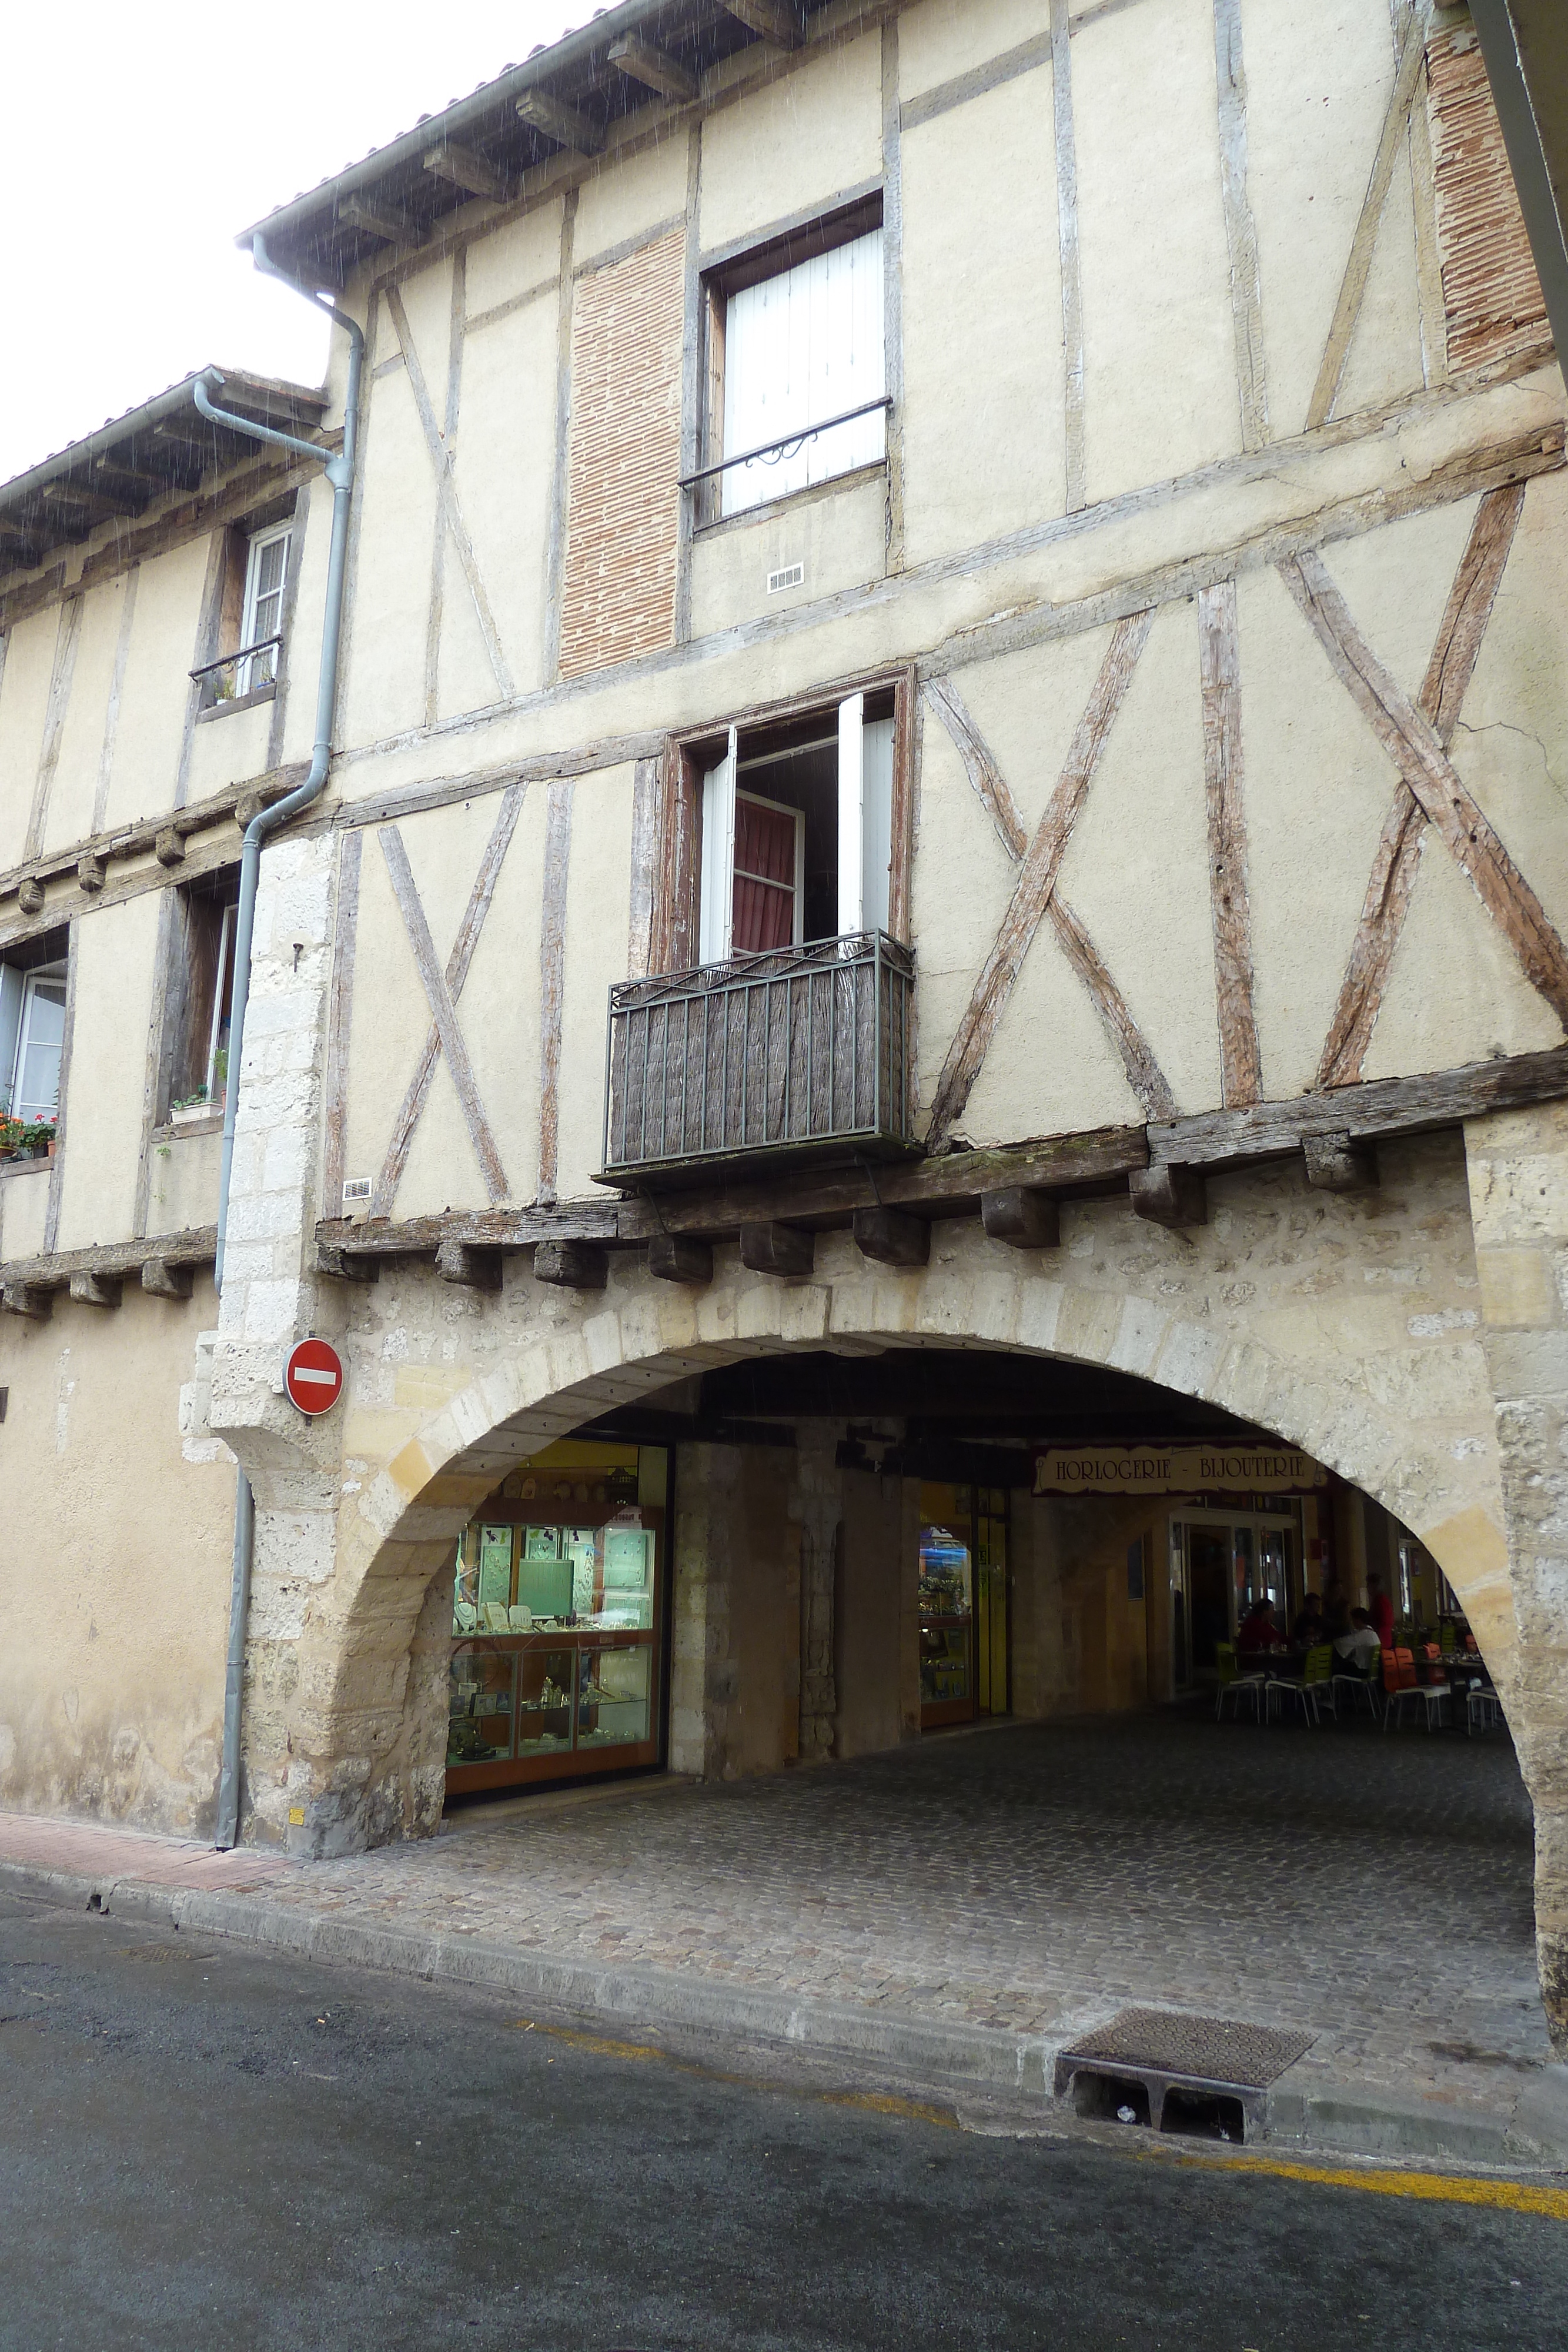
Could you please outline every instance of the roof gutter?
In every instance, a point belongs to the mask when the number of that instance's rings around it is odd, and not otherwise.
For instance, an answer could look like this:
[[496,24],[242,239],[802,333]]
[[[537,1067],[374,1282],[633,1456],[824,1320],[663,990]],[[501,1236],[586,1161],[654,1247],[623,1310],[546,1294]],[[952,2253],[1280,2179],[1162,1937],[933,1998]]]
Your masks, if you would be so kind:
[[[365,338],[356,321],[329,299],[299,284],[271,262],[262,235],[253,235],[252,250],[256,268],[279,278],[328,314],[350,340],[342,451],[326,457],[325,473],[334,498],[318,687],[315,736],[310,768],[304,783],[252,819],[244,835],[235,939],[235,979],[222,1149],[214,1277],[221,1296],[260,856],[265,839],[318,797],[328,782],[341,638],[348,534],[356,466],[358,418]],[[222,1764],[218,1790],[216,1846],[231,1848],[237,1840],[239,1804],[239,1738],[254,1528],[254,1500],[243,1468],[237,1479]],[[214,405],[207,386],[224,382],[214,369],[193,383],[194,405],[213,423],[316,459],[326,455],[319,446]]]
[[[521,66],[511,68],[498,78],[311,191],[269,215],[257,227],[267,236],[282,239],[318,217],[326,205],[362,191],[404,163],[416,163],[430,148],[458,134],[559,74],[586,61],[610,42],[633,30],[658,14],[663,0],[622,0],[622,5],[595,15],[591,23]],[[254,247],[258,228],[244,230],[235,241],[242,247]]]

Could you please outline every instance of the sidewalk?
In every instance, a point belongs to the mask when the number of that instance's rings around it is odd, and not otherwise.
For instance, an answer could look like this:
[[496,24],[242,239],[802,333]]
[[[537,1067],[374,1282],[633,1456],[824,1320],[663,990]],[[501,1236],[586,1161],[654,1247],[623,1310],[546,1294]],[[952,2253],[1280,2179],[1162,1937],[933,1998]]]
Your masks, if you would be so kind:
[[1328,2147],[1487,2163],[1568,2163],[1568,2070],[1552,2066],[1534,1976],[1531,1811],[1507,1742],[1361,1730],[1268,1731],[1169,1717],[1121,1717],[1001,1727],[775,1779],[706,1788],[665,1779],[538,1795],[455,1814],[437,1840],[326,1864],[204,1850],[92,1826],[0,1816],[0,1883],[353,1965],[491,1986],[520,2000],[628,2025],[736,2039],[758,2036],[881,2064],[903,2080],[1003,2096],[1049,2118],[1056,2052],[1134,2005],[1307,2032],[1312,2043],[1269,2091],[1267,2137]]

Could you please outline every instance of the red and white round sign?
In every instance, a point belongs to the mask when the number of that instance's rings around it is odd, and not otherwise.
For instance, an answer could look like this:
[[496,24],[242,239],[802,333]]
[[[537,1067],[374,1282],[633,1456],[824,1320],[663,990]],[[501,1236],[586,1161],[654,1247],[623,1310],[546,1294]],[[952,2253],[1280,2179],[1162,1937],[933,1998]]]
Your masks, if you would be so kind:
[[329,1343],[309,1337],[295,1344],[287,1360],[285,1370],[286,1391],[298,1409],[310,1416],[329,1412],[341,1394],[344,1378],[342,1361]]

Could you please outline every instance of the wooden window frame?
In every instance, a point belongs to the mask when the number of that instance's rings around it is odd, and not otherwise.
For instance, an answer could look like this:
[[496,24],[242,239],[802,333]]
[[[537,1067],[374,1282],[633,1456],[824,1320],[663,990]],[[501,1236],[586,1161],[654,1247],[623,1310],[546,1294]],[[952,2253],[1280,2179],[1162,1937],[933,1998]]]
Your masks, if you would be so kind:
[[[697,471],[718,466],[724,457],[727,318],[728,299],[734,295],[884,226],[883,191],[880,185],[855,199],[718,261],[702,271],[701,319],[703,338],[702,387],[703,407],[697,436]],[[694,523],[699,529],[722,520],[722,476],[715,474],[701,481],[693,494]]]
[[916,678],[913,667],[881,669],[783,700],[752,708],[667,739],[660,766],[649,964],[650,973],[662,976],[695,969],[699,961],[703,776],[732,725],[741,733],[837,712],[839,704],[856,694],[893,696],[894,747],[888,936],[909,945],[914,837]]

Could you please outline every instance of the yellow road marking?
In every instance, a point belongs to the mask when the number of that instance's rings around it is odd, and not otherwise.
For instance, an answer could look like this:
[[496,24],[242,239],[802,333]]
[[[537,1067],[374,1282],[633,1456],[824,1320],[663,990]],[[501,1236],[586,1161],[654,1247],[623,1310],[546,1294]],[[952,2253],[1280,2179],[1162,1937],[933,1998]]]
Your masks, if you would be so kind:
[[602,2038],[528,2020],[517,2020],[514,2030],[538,2032],[594,2053],[635,2060],[655,2060],[674,2070],[701,2081],[765,2092],[784,2092],[817,2101],[925,2122],[950,2130],[961,2127],[955,2113],[927,2104],[884,2094],[826,2091],[711,2068],[679,2058],[660,2047]]
[[[1176,2161],[1231,2172],[1243,2172],[1418,2200],[1491,2207],[1568,2221],[1568,2190],[1531,2183],[1384,2168],[1352,2168],[1306,2164],[1260,2156],[1206,2159],[1183,2156]],[[1162,2152],[1152,2160],[1172,2160]]]

